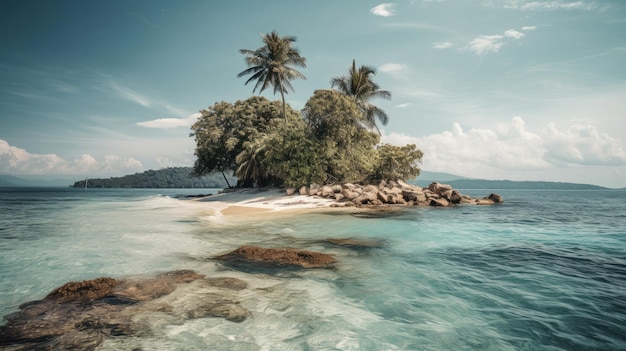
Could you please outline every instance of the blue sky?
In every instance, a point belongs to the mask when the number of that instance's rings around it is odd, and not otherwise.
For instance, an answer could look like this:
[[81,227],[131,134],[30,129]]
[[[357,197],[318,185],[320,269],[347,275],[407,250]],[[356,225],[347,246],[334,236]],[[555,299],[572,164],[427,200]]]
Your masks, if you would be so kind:
[[[232,102],[252,96],[252,86],[235,76],[246,68],[239,48],[255,49],[261,45],[259,34],[277,30],[280,34],[297,36],[296,46],[307,60],[307,68],[300,70],[308,79],[292,82],[296,91],[286,96],[293,108],[301,109],[314,90],[330,88],[330,78],[345,74],[352,60],[377,68],[376,83],[393,94],[392,100],[377,103],[391,116],[389,124],[383,127],[383,141],[396,144],[414,143],[425,153],[423,169],[489,179],[542,180],[590,183],[613,187],[626,187],[626,2],[619,0],[418,0],[387,3],[360,0],[324,1],[263,1],[61,0],[57,1],[7,0],[0,2],[0,174],[65,176],[71,178],[114,176],[170,166],[189,166],[194,162],[194,142],[188,133],[198,111],[222,100]],[[280,99],[269,90],[263,94],[271,99]]]

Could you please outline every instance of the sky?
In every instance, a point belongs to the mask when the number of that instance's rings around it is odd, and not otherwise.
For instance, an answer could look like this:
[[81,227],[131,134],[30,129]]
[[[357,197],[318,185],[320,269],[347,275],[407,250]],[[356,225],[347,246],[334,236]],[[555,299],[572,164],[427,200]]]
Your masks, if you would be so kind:
[[[301,109],[316,89],[329,89],[331,78],[347,74],[352,61],[376,68],[375,82],[392,93],[392,100],[371,101],[389,114],[389,123],[382,127],[382,142],[399,145],[414,144],[425,153],[421,169],[484,179],[539,180],[595,184],[610,187],[626,187],[626,0],[419,0],[388,2],[349,0],[290,1],[286,0],[179,0],[3,0],[0,4],[0,174],[76,178],[117,176],[166,167],[193,165],[195,144],[189,129],[200,111],[220,101],[233,102],[251,97],[253,85],[236,75],[247,67],[238,49],[256,49],[262,45],[260,34],[275,31],[298,38],[295,44],[308,65],[300,70],[308,79],[292,81],[295,91],[285,96],[292,108]],[[278,100],[270,88],[261,95]]]

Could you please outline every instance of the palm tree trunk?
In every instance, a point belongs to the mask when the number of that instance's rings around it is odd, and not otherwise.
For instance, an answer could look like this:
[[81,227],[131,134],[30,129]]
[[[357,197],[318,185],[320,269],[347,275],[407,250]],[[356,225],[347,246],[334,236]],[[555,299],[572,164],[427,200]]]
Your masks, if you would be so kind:
[[286,105],[285,101],[284,94],[281,89],[281,94],[283,109],[283,116],[285,120],[285,123],[287,123],[286,110]]
[[228,180],[223,171],[221,171],[221,175],[222,174],[225,181],[228,187],[228,188],[232,188],[232,187],[228,181]]

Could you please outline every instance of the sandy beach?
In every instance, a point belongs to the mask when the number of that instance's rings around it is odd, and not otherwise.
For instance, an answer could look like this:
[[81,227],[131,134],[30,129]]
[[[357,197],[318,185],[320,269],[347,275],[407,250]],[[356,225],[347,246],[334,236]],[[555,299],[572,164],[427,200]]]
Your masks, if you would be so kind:
[[232,216],[246,216],[250,215],[283,213],[290,211],[325,209],[330,208],[331,204],[336,202],[332,199],[326,199],[315,196],[301,195],[286,195],[285,190],[274,188],[269,189],[239,189],[192,200],[198,202],[207,203],[215,211],[215,215]]

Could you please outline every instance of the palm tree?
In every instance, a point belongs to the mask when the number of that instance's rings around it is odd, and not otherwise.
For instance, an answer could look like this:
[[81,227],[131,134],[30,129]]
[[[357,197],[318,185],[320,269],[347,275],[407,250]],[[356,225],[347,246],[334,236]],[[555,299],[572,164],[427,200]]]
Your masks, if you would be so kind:
[[237,155],[236,160],[238,166],[235,172],[236,175],[244,185],[249,182],[254,186],[254,184],[262,187],[264,179],[267,179],[268,175],[263,164],[264,155],[266,150],[268,136],[264,134],[253,140],[245,142],[243,151]]
[[369,100],[374,98],[391,99],[391,92],[384,90],[380,90],[380,87],[372,81],[371,76],[376,74],[376,69],[368,66],[360,66],[357,71],[355,60],[353,60],[351,68],[349,70],[349,74],[345,76],[336,77],[331,80],[331,87],[336,89],[352,98],[356,103],[363,115],[368,126],[377,130],[380,135],[381,133],[376,124],[376,118],[385,126],[388,122],[388,116],[385,111],[369,103]]
[[252,81],[256,81],[253,93],[258,89],[260,93],[271,85],[274,89],[274,94],[280,92],[283,105],[283,115],[286,121],[286,109],[284,94],[288,93],[288,90],[294,91],[290,81],[297,78],[306,79],[304,75],[291,66],[306,67],[306,59],[300,56],[299,51],[290,45],[297,40],[292,36],[280,37],[276,30],[268,34],[260,34],[265,45],[255,50],[240,49],[240,52],[246,56],[245,60],[249,68],[243,71],[236,76],[238,77],[253,74],[245,83],[246,85]]

